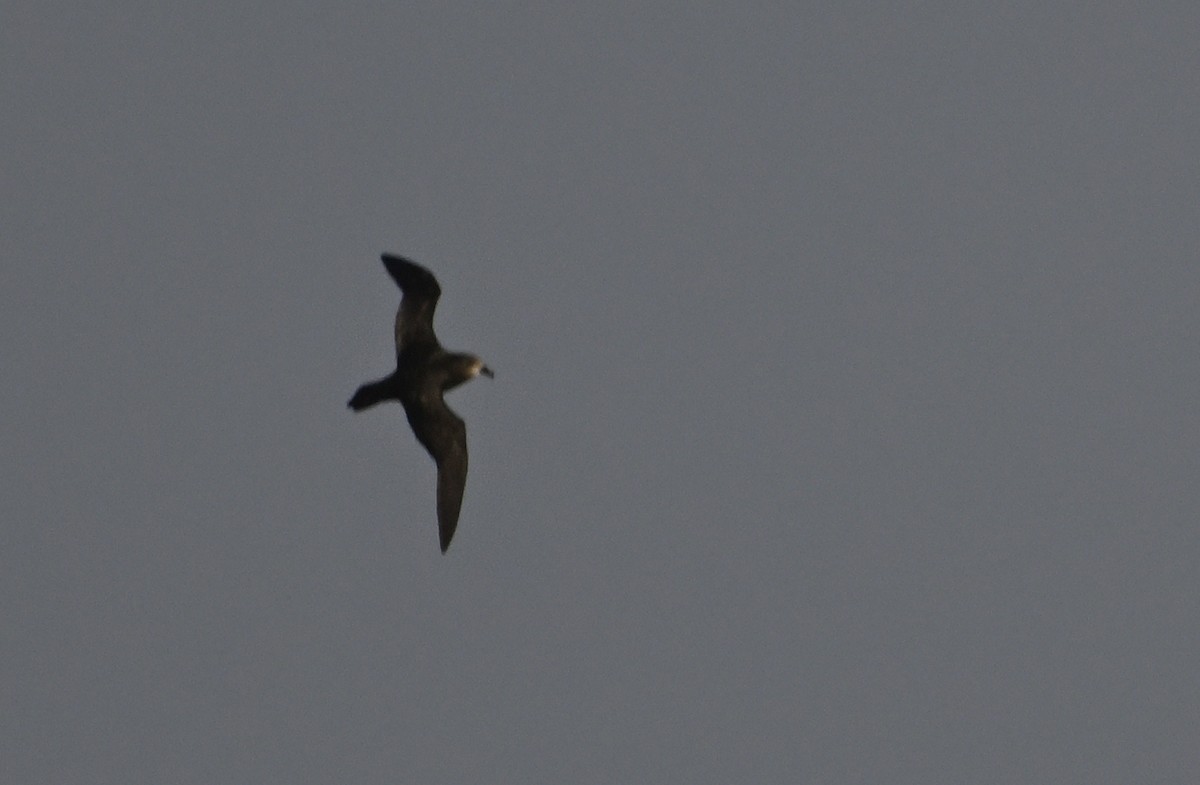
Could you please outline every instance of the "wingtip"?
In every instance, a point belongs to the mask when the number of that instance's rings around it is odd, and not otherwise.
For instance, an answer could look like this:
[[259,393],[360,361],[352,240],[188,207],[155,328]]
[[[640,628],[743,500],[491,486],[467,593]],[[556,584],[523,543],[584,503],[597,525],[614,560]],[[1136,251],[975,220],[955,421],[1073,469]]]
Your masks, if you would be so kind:
[[440,287],[435,277],[428,269],[405,257],[388,253],[382,253],[380,257],[386,270],[398,286],[407,294],[411,293],[419,297],[423,297],[435,301],[441,292]]
[[405,259],[389,253],[382,253],[380,257],[382,264],[392,275],[396,273],[393,271],[398,271],[404,267],[406,263],[411,263]]
[[457,519],[452,523],[445,521],[439,520],[438,533],[441,552],[445,554],[449,548],[457,527]]

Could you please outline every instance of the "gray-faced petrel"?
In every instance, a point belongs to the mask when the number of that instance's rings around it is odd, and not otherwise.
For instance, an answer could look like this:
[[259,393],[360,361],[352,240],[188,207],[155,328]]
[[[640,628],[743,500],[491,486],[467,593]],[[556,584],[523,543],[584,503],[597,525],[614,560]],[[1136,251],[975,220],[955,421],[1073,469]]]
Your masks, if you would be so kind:
[[428,270],[405,258],[383,253],[382,260],[387,271],[402,291],[402,299],[395,320],[396,371],[388,376],[359,387],[347,405],[357,413],[385,400],[398,400],[403,406],[413,433],[437,463],[437,509],[441,552],[445,553],[456,529],[464,491],[468,465],[465,423],[445,403],[443,393],[481,374],[491,378],[494,374],[479,358],[471,354],[447,352],[439,343],[432,326],[434,311],[441,292],[438,282]]

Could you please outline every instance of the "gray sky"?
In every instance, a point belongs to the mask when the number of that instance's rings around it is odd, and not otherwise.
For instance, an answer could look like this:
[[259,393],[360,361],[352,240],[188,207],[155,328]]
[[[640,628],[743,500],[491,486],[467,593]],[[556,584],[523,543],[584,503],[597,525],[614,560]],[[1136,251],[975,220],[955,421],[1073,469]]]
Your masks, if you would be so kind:
[[[1197,465],[1200,300],[1200,10],[1137,4],[972,3],[826,4],[828,11],[724,4],[381,4],[250,9],[243,3],[16,3],[0,12],[1,469],[0,782],[70,785],[149,783],[1193,783],[1200,774],[1200,614]],[[353,417],[344,404],[358,383],[389,371],[396,291],[377,258],[387,249],[432,267],[444,286],[436,326],[445,345],[480,353],[497,372],[450,395],[468,424],[472,465],[458,536],[446,557],[437,552],[433,468],[394,405]]]

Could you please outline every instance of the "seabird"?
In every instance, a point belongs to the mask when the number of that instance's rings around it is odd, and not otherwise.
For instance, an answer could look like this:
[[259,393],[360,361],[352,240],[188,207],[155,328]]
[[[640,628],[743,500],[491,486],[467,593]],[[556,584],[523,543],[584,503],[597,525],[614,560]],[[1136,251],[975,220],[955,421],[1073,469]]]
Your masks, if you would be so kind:
[[396,316],[394,329],[397,364],[396,371],[386,377],[360,386],[347,404],[355,413],[387,400],[398,400],[403,406],[409,423],[416,437],[436,462],[438,471],[437,510],[441,552],[445,553],[457,526],[467,474],[468,460],[465,423],[445,403],[443,393],[480,375],[493,378],[494,374],[478,357],[470,354],[448,352],[439,343],[432,325],[433,315],[441,290],[436,278],[425,268],[405,258],[384,254],[381,258],[387,271],[402,291],[402,299]]

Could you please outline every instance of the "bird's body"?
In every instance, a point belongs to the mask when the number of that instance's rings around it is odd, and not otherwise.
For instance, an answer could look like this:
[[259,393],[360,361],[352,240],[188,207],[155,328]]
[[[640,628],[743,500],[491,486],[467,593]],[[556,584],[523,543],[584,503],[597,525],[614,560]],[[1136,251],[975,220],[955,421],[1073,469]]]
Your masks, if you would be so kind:
[[360,411],[383,401],[397,399],[403,406],[409,423],[418,440],[435,460],[438,468],[437,507],[441,550],[445,552],[455,531],[460,512],[468,465],[465,424],[445,403],[443,393],[481,374],[491,377],[492,373],[479,358],[469,354],[447,352],[438,342],[432,326],[433,315],[441,291],[436,279],[428,270],[406,259],[384,254],[382,260],[388,272],[404,293],[395,319],[396,370],[388,376],[360,387],[347,405],[355,411]]

